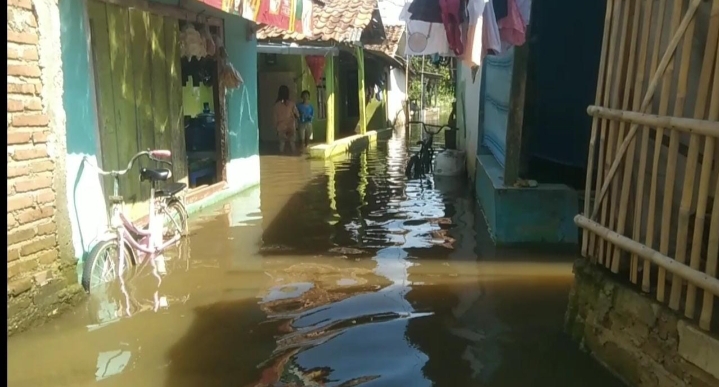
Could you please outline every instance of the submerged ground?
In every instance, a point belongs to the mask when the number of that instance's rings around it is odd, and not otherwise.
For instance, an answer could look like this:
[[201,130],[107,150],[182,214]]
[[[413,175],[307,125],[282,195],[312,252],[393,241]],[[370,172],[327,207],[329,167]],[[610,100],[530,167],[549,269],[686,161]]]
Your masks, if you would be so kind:
[[464,182],[450,178],[407,182],[403,174],[408,140],[401,130],[368,151],[332,162],[310,161],[298,157],[262,156],[262,185],[203,212],[193,219],[189,240],[167,256],[168,273],[160,282],[146,271],[137,276],[126,297],[115,291],[96,294],[74,311],[38,329],[13,336],[8,342],[8,380],[10,386],[152,386],[185,387],[236,386],[617,386],[621,385],[561,333],[571,280],[572,255],[495,249],[489,240],[481,214]]

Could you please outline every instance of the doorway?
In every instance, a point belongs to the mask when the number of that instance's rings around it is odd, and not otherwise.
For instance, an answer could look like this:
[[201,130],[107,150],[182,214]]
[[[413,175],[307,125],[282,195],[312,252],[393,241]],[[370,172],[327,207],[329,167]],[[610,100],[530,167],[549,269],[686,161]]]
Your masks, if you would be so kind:
[[[218,74],[218,63],[215,57],[206,56],[199,59],[195,57],[190,58],[182,57],[181,64],[184,116],[183,118],[185,143],[186,150],[189,188],[195,188],[207,185],[212,185],[222,181],[225,162],[221,148],[223,112],[220,95],[221,91]],[[219,27],[210,27],[211,33],[220,35]],[[180,29],[185,28],[187,22],[180,21]]]
[[259,128],[259,138],[263,149],[275,149],[278,138],[273,122],[273,108],[276,101],[279,88],[284,85],[288,87],[290,92],[290,100],[296,101],[298,95],[297,91],[296,76],[295,72],[262,72],[258,74],[259,82],[258,92]]

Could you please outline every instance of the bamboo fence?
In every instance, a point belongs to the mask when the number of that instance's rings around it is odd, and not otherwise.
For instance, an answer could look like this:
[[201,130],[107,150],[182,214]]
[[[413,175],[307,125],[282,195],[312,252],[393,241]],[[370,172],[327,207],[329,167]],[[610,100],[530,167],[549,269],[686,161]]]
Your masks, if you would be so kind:
[[631,282],[690,319],[697,319],[703,330],[719,330],[719,308],[714,308],[719,296],[717,269],[719,255],[719,111],[719,0],[608,0],[595,103],[587,111],[593,118],[590,137],[584,207],[583,213],[574,220],[583,230],[581,255],[617,274],[626,274]]

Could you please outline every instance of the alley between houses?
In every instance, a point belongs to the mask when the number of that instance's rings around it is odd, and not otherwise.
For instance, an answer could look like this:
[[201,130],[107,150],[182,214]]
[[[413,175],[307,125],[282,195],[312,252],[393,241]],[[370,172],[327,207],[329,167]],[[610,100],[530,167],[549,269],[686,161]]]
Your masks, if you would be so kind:
[[160,283],[151,275],[139,275],[125,298],[114,290],[94,295],[73,311],[41,327],[9,338],[8,349],[9,386],[139,386],[196,387],[227,386],[618,386],[622,385],[563,334],[563,323],[571,281],[573,255],[493,248],[484,222],[465,182],[447,178],[408,182],[404,175],[408,140],[401,129],[368,150],[333,161],[311,161],[296,157],[263,156],[261,162],[262,184],[194,216],[189,239],[167,257],[167,274]]

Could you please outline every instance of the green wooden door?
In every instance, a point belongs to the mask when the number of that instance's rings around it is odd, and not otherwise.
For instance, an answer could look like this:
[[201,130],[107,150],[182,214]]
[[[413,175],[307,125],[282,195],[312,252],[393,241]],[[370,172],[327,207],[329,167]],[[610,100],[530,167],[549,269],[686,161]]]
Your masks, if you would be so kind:
[[[89,0],[88,5],[96,86],[101,152],[104,169],[120,169],[125,167],[133,155],[144,149],[170,149],[173,153],[173,173],[175,181],[186,181],[187,176],[182,107],[182,92],[179,47],[179,24],[177,20],[136,9],[130,9],[93,0]],[[133,217],[146,215],[149,192],[149,183],[140,183],[138,175],[140,166],[151,166],[150,162],[144,158],[121,180],[120,189],[128,205],[128,210]],[[112,181],[108,178],[104,181],[107,194],[112,191]]]

